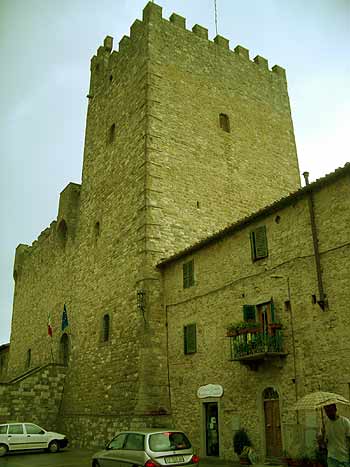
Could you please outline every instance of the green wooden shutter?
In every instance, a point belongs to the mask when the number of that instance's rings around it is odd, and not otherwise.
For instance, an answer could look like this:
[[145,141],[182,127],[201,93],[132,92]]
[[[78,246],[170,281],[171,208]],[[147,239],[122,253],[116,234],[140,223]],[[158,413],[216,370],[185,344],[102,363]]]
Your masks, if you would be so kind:
[[271,301],[270,304],[271,320],[272,323],[276,322],[275,321],[275,307],[273,301]]
[[188,286],[188,272],[187,263],[184,263],[183,266],[183,288],[187,288]]
[[194,284],[194,260],[192,260],[188,262],[183,264],[183,288],[187,288],[193,286]]
[[255,305],[243,305],[243,317],[244,321],[247,321],[252,320],[256,321],[256,309]]
[[195,353],[196,351],[196,324],[191,324],[184,327],[184,353],[186,354]]
[[268,256],[267,242],[266,231],[266,226],[265,225],[258,227],[255,231],[255,249],[256,259],[263,258],[267,256]]
[[256,258],[255,247],[255,233],[256,232],[252,231],[250,233],[250,239],[251,251],[251,255],[253,262]]
[[192,259],[188,264],[189,283],[189,286],[193,286],[194,284],[194,262]]

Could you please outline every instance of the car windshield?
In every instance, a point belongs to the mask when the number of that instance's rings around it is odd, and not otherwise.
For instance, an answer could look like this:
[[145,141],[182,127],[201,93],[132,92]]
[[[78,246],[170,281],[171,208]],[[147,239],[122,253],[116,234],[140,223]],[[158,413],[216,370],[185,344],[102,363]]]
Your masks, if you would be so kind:
[[178,450],[187,449],[191,448],[191,444],[185,434],[181,432],[161,432],[163,433],[151,434],[149,440],[149,445],[150,449],[154,452],[159,452],[173,450]]

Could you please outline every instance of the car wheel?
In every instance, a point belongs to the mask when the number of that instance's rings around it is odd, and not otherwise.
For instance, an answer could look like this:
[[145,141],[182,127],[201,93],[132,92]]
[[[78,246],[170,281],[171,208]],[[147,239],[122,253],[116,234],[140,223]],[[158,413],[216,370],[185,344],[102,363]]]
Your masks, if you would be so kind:
[[55,440],[54,440],[50,442],[48,447],[48,451],[51,453],[55,453],[59,451],[59,445],[57,441]]
[[100,465],[98,461],[96,460],[94,460],[92,466],[93,467],[100,467]]
[[8,447],[6,445],[2,444],[0,444],[0,457],[5,456],[8,450]]

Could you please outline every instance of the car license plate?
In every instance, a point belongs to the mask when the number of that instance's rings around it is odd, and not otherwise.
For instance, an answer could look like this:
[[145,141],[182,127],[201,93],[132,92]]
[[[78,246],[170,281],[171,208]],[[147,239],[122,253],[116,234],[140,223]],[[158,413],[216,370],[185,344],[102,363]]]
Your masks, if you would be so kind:
[[182,456],[173,456],[169,457],[165,457],[165,463],[170,464],[172,464],[184,462],[184,457]]

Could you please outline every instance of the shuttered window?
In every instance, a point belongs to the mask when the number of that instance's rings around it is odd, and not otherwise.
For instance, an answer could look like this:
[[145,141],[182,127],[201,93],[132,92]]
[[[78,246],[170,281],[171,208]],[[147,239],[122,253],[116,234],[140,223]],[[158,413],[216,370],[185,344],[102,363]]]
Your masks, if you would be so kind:
[[266,226],[261,226],[254,230],[250,232],[251,252],[253,261],[263,258],[267,257],[268,255],[267,239],[266,232]]
[[194,285],[194,261],[192,260],[183,264],[183,288],[188,288]]
[[244,321],[256,321],[256,309],[255,305],[243,305],[243,317]]
[[184,326],[184,353],[187,354],[195,353],[196,351],[196,324],[189,324],[191,325]]

